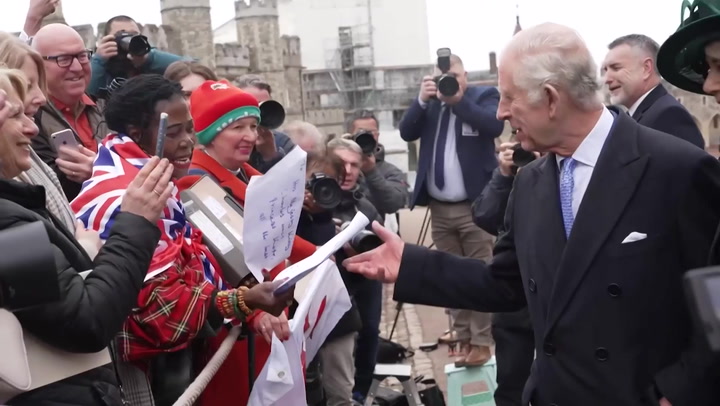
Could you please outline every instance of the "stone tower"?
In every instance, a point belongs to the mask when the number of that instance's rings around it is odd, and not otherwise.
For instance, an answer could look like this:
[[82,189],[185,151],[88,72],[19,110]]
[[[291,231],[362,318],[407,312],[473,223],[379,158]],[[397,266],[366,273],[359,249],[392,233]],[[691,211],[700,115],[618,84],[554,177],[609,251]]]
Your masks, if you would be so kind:
[[202,63],[212,68],[215,68],[215,48],[213,42],[213,34],[210,10],[210,0],[160,0],[162,21],[164,25],[172,27],[180,40],[181,46],[181,55],[198,59]]
[[250,68],[253,73],[261,74],[273,88],[273,98],[290,109],[298,106],[290,106],[290,98],[288,92],[285,71],[283,51],[286,47],[280,35],[277,0],[236,0],[235,5],[235,17],[238,34],[238,42],[250,49]]

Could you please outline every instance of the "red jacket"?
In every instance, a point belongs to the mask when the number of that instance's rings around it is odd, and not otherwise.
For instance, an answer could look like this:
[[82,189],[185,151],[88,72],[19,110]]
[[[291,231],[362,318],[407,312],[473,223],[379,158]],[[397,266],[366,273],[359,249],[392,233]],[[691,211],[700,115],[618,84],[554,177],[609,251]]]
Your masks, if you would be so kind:
[[[200,399],[200,406],[211,406],[231,403],[241,405],[247,404],[250,392],[248,374],[248,363],[247,340],[242,340],[237,343],[231,351],[228,357],[204,391]],[[193,155],[191,169],[200,170],[210,175],[223,187],[232,191],[233,196],[240,204],[244,206],[247,185],[234,174],[223,167],[214,159],[201,150],[196,150]],[[289,260],[293,262],[297,262],[313,254],[317,247],[296,235]],[[259,374],[270,353],[270,345],[260,336],[256,334],[255,347],[255,375]],[[208,359],[215,352],[226,335],[227,330],[223,330],[221,334],[208,342]],[[242,166],[248,176],[262,176],[262,174],[246,163]],[[189,186],[201,178],[197,174],[183,178],[182,185]],[[285,264],[281,263],[270,271],[273,278],[285,268]],[[251,325],[253,320],[248,320]]]

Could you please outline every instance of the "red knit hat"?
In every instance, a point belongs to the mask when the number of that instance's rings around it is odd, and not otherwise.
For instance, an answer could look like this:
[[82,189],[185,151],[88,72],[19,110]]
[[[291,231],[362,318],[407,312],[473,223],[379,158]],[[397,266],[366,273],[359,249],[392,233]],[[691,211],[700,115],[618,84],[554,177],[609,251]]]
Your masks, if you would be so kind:
[[259,104],[256,97],[224,81],[205,81],[202,85],[192,92],[190,99],[191,114],[194,121],[194,127],[198,141],[203,145],[208,145],[221,131],[234,122],[247,117],[254,117],[260,120],[260,113]]

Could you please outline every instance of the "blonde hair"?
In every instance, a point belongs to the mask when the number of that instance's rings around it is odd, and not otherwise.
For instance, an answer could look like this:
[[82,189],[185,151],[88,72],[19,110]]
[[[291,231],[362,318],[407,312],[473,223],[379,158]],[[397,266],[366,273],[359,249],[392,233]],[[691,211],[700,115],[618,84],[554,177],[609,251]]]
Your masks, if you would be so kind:
[[4,90],[9,96],[13,93],[17,94],[20,100],[23,104],[27,93],[27,80],[23,72],[18,69],[10,69],[6,66],[0,64],[0,89]]
[[12,69],[20,70],[25,63],[26,57],[30,57],[35,64],[38,72],[38,85],[43,93],[47,95],[47,81],[42,58],[39,53],[18,38],[5,32],[0,32],[0,63]]
[[[18,107],[22,112],[24,109],[24,102],[27,90],[27,82],[22,71],[14,69],[9,69],[4,67],[0,67],[0,89],[7,93],[8,99],[7,103],[13,103],[10,99],[17,95],[20,104]],[[7,179],[19,175],[23,170],[17,167],[17,163],[15,159],[11,159],[13,154],[12,144],[16,141],[9,139],[7,135],[0,128],[0,159],[2,166],[0,169],[0,177]]]
[[283,128],[284,132],[287,134],[294,144],[299,145],[306,139],[312,140],[314,144],[313,150],[307,152],[314,152],[318,154],[323,154],[325,151],[325,137],[319,129],[311,123],[303,121],[295,121],[290,123]]

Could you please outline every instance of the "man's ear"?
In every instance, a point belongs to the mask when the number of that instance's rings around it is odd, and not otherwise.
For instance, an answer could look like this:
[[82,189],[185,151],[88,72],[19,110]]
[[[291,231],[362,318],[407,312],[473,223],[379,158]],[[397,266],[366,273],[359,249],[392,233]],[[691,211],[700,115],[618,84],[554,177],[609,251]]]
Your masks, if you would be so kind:
[[548,103],[548,109],[549,115],[551,119],[555,117],[558,112],[558,108],[560,100],[560,95],[556,88],[551,85],[547,84],[544,86],[544,90],[546,98],[546,103]]

